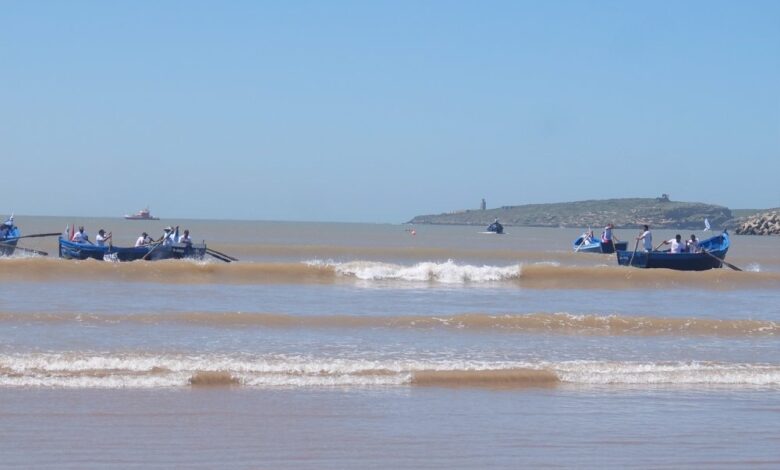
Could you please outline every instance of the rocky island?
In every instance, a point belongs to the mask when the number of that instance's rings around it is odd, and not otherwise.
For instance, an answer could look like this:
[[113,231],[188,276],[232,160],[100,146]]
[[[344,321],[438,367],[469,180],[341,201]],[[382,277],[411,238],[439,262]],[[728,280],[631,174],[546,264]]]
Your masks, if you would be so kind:
[[498,218],[502,224],[510,226],[561,227],[600,227],[612,222],[618,228],[640,228],[644,223],[654,228],[669,228],[695,230],[704,228],[704,220],[708,219],[713,229],[730,228],[736,227],[738,222],[734,218],[730,209],[723,206],[694,202],[671,201],[666,194],[658,198],[631,198],[579,201],[575,202],[505,206],[501,208],[465,210],[441,214],[416,216],[408,223],[417,224],[437,224],[486,226]]

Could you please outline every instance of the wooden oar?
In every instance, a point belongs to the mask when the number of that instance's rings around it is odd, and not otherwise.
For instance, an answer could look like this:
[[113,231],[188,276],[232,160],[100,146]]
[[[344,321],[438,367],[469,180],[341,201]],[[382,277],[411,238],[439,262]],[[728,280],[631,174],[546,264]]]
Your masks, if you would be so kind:
[[575,253],[577,253],[581,247],[585,244],[585,234],[583,234],[580,239],[580,242],[575,249]]
[[215,258],[227,263],[230,263],[231,261],[231,260],[224,257],[218,255],[207,250],[206,253]]
[[713,255],[707,251],[703,249],[702,248],[702,252],[711,257],[719,261],[723,264],[736,271],[743,271],[743,270],[730,263],[729,263],[724,260]]
[[213,255],[214,254],[221,256],[228,259],[232,261],[239,261],[238,259],[224,253],[214,250],[210,248],[206,248],[206,252]]
[[48,253],[43,251],[35,250],[21,247],[12,245],[10,244],[0,242],[0,246],[7,247],[12,247],[18,250],[29,252],[35,254],[44,256],[48,256]]
[[147,254],[142,257],[142,260],[147,260],[150,254],[160,246],[162,245],[164,239],[163,239],[151,248],[147,253]]
[[631,257],[628,265],[631,266],[635,255],[637,251],[639,242],[639,240],[636,240],[635,247]]
[[9,238],[5,240],[6,242],[26,238],[33,238],[44,237],[55,236],[59,236],[62,234],[60,233],[44,233],[40,234],[35,234],[20,236],[19,237]]

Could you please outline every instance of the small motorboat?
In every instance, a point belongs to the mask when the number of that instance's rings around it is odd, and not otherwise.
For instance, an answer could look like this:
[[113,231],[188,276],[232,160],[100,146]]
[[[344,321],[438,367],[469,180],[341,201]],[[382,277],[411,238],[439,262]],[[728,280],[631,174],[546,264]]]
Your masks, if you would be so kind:
[[504,232],[503,225],[498,222],[498,218],[494,222],[489,225],[484,233],[493,234],[503,234]]
[[643,268],[663,268],[686,271],[701,271],[721,267],[725,264],[729,265],[724,260],[730,246],[729,232],[725,231],[721,234],[699,242],[700,252],[671,253],[670,251],[631,251],[617,250],[617,256],[618,264],[622,266],[631,266]]
[[131,215],[125,215],[124,218],[128,220],[161,220],[157,217],[155,217],[150,214],[150,210],[147,208],[141,210]]

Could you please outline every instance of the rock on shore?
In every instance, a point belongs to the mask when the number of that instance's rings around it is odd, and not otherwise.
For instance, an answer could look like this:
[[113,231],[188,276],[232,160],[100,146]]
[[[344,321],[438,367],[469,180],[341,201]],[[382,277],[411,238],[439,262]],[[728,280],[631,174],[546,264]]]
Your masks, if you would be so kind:
[[736,229],[736,233],[742,235],[780,235],[780,212],[776,211],[772,211],[750,216],[743,220]]

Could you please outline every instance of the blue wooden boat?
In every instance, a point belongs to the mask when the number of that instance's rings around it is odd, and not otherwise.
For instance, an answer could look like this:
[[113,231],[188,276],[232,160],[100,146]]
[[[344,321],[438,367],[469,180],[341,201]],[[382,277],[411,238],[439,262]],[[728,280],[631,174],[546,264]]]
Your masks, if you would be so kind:
[[609,254],[614,252],[616,247],[619,250],[626,250],[628,242],[623,241],[615,243],[613,248],[613,243],[605,243],[597,239],[591,239],[591,241],[582,243],[585,238],[585,233],[574,240],[573,245],[574,252],[595,253],[604,253]]
[[188,258],[203,259],[207,249],[205,243],[195,244],[176,243],[171,245],[161,245],[155,244],[138,247],[129,247],[99,246],[87,243],[75,243],[59,237],[59,257],[67,259],[84,260],[88,259],[105,260],[131,261],[144,259],[149,260],[177,259]]
[[3,230],[3,234],[0,238],[0,256],[11,256],[15,251],[18,240],[21,235],[20,230],[11,222],[7,222],[3,225],[10,227],[7,231]]
[[699,271],[722,267],[730,244],[729,234],[725,231],[721,234],[699,242],[702,252],[696,253],[671,253],[667,251],[653,251],[649,252],[639,251],[617,251],[618,264],[624,266],[629,265],[642,268],[663,268],[687,271]]

